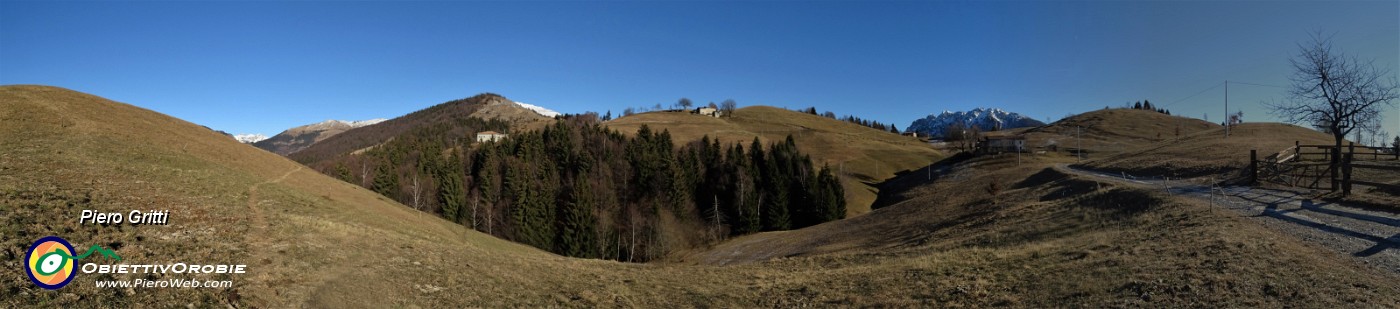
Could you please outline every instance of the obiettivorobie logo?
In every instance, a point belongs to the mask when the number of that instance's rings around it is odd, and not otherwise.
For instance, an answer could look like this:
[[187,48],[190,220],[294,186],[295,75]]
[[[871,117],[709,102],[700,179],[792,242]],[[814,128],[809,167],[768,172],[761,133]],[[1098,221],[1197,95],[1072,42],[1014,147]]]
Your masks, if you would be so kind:
[[54,290],[64,287],[74,279],[77,260],[85,258],[97,251],[104,256],[118,261],[122,259],[111,251],[103,248],[98,245],[94,245],[81,255],[74,256],[74,248],[69,242],[62,238],[55,236],[48,236],[39,239],[33,243],[27,252],[26,259],[26,272],[33,283],[45,289]]
[[[55,236],[48,236],[39,239],[32,244],[25,257],[26,272],[33,283],[40,287],[50,290],[56,290],[69,284],[77,273],[125,275],[160,274],[184,274],[197,276],[246,274],[246,264],[190,264],[182,262],[147,264],[102,264],[87,262],[79,265],[78,261],[96,253],[118,262],[124,260],[112,251],[95,244],[81,255],[75,255],[75,248],[65,239]],[[139,277],[132,279],[101,279],[94,282],[97,288],[227,288],[232,286],[232,280],[205,280],[173,278],[158,280],[151,280]]]

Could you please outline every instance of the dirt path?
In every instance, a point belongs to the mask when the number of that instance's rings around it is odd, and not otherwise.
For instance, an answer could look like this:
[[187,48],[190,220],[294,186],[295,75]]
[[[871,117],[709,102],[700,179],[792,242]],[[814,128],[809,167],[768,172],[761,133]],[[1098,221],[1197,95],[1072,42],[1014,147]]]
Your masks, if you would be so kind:
[[276,281],[285,279],[272,274],[284,273],[272,269],[276,269],[277,265],[273,263],[280,249],[287,247],[287,242],[269,232],[269,221],[259,205],[259,188],[265,185],[279,183],[285,180],[293,174],[304,169],[301,165],[276,178],[248,186],[247,206],[252,218],[252,224],[244,235],[243,243],[248,256],[247,261],[257,271],[250,271],[250,275],[242,278],[243,282],[237,283],[234,294],[253,299],[277,299],[291,296],[278,293]]
[[1194,181],[1138,178],[1126,175],[1080,169],[1061,164],[1054,167],[1063,172],[1131,186],[1165,190],[1175,196],[1195,199],[1209,202],[1216,206],[1247,216],[1250,220],[1286,234],[1356,258],[1361,262],[1382,269],[1400,273],[1400,215],[1315,200],[1296,192],[1236,186],[1226,187],[1214,187]]
[[292,174],[302,170],[304,166],[300,166],[288,172],[276,179],[266,181],[249,186],[249,193],[247,203],[248,208],[252,213],[255,226],[260,229],[265,229],[267,226],[267,220],[260,208],[257,207],[258,195],[257,191],[259,187],[269,184],[282,182]]

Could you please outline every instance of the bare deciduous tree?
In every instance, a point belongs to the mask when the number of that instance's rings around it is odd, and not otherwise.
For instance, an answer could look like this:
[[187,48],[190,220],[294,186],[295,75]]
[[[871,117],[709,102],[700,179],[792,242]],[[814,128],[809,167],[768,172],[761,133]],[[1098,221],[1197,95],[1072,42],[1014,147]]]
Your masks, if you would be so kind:
[[974,151],[980,136],[980,129],[978,126],[965,124],[961,122],[956,122],[945,126],[943,139],[947,142],[951,142],[958,149],[962,151]]
[[1338,163],[1343,139],[1353,130],[1370,126],[1381,121],[1381,106],[1392,105],[1400,86],[1388,70],[1378,68],[1371,62],[1364,62],[1333,50],[1331,39],[1315,32],[1311,42],[1299,44],[1299,54],[1290,60],[1294,70],[1290,92],[1291,100],[1281,103],[1268,103],[1271,112],[1289,122],[1311,124],[1334,136],[1334,147],[1331,159],[1334,166]]
[[720,105],[720,110],[722,111],[722,115],[726,117],[730,117],[733,113],[737,106],[737,103],[732,99],[725,99]]
[[361,172],[361,186],[364,187],[369,188],[370,186],[369,170],[367,164],[364,160],[361,160],[362,165]]
[[421,210],[420,198],[422,192],[419,179],[420,177],[415,173],[413,178],[412,189],[412,203],[415,210]]
[[690,99],[686,98],[680,98],[677,104],[681,109],[689,109],[693,104],[693,103]]

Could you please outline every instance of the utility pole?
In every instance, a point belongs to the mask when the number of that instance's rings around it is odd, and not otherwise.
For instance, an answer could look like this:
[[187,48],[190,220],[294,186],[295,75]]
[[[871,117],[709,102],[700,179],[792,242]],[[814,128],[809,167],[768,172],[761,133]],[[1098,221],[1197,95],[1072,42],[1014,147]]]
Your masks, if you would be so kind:
[[1230,127],[1232,124],[1230,121],[1230,114],[1228,110],[1228,80],[1226,80],[1224,85],[1225,93],[1225,112],[1226,118],[1225,135],[1227,139],[1230,134]]
[[1078,161],[1082,161],[1082,155],[1083,151],[1082,144],[1082,127],[1076,125],[1076,138],[1077,146],[1076,155]]

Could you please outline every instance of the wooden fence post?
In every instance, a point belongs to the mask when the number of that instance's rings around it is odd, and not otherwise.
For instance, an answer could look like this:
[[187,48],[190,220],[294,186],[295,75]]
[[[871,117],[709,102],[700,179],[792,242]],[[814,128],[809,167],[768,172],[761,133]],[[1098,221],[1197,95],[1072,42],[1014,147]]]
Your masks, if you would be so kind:
[[1350,194],[1352,185],[1351,186],[1352,163],[1354,153],[1348,153],[1344,155],[1343,166],[1343,177],[1342,192],[1344,197]]
[[1301,152],[1300,141],[1295,141],[1295,149],[1293,161],[1299,161],[1303,158],[1300,157],[1302,156]]
[[1328,165],[1328,172],[1331,184],[1330,192],[1337,192],[1340,188],[1340,182],[1339,175],[1341,167],[1340,147],[1331,147],[1325,152],[1329,154],[1327,157]]
[[1258,174],[1258,169],[1257,150],[1251,149],[1250,154],[1250,171],[1251,169],[1250,184],[1252,185],[1257,184]]

